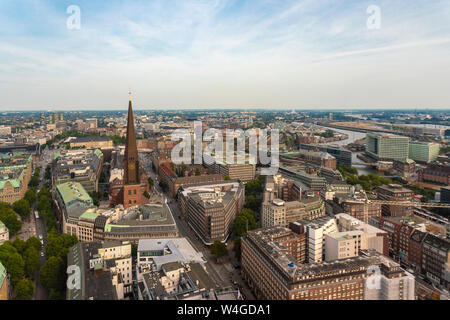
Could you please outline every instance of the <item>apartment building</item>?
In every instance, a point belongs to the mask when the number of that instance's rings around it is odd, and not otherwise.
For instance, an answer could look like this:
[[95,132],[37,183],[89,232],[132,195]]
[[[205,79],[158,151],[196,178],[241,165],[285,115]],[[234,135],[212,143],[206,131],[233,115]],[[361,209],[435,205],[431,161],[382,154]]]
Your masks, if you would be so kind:
[[435,162],[429,163],[426,167],[419,170],[418,173],[418,180],[421,182],[425,182],[437,184],[446,186],[450,185],[450,157],[439,157]]
[[425,224],[420,223],[412,218],[404,217],[374,217],[369,220],[369,224],[387,232],[389,239],[389,255],[406,263],[409,259],[409,246],[411,242],[410,238],[415,230],[426,232]]
[[441,285],[448,290],[450,289],[450,283],[447,275],[450,271],[450,240],[436,234],[428,233],[423,241],[422,252],[422,273],[430,280],[437,285]]

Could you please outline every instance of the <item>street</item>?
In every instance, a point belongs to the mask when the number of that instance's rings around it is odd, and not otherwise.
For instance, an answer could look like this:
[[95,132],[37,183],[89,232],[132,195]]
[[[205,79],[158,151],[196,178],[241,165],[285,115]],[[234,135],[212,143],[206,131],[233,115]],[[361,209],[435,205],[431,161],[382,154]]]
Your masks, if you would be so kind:
[[148,176],[152,178],[154,182],[154,190],[157,194],[152,197],[162,197],[162,200],[167,199],[167,203],[178,228],[180,236],[186,238],[196,250],[202,253],[207,262],[205,265],[208,272],[215,281],[218,287],[222,288],[235,287],[234,282],[238,285],[241,290],[241,293],[245,296],[247,300],[253,300],[255,299],[251,291],[243,280],[240,273],[240,269],[235,269],[233,264],[238,262],[234,258],[234,252],[230,248],[231,241],[227,242],[228,256],[221,258],[221,262],[217,263],[215,256],[211,254],[210,250],[198,237],[182,216],[178,204],[175,199],[164,193],[158,185],[158,179],[156,175],[152,170],[150,158],[147,154],[140,154],[140,160],[141,164]]
[[[34,203],[32,207],[32,218],[35,223],[36,233],[36,237],[42,236],[42,240],[43,244],[42,249],[40,253],[40,257],[41,267],[45,264],[46,260],[45,255],[45,246],[47,242],[47,234],[46,225],[44,219],[40,215],[37,220],[34,214],[36,207],[36,203]],[[37,190],[40,190],[43,186],[45,182],[44,175],[45,177],[45,170],[48,164],[50,164],[53,159],[56,150],[50,150],[47,148],[42,152],[40,160],[35,167],[40,167],[40,182]],[[38,272],[35,277],[35,293],[33,299],[36,300],[46,300],[48,297],[48,291],[38,280]]]

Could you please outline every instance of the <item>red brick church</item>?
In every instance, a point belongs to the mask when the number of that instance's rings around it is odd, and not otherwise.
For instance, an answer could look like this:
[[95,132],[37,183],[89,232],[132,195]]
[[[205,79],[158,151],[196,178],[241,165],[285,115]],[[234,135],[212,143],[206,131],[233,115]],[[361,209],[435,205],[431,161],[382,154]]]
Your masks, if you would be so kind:
[[150,192],[148,178],[144,170],[140,167],[137,147],[131,98],[131,91],[130,93],[127,126],[125,151],[124,162],[124,172],[122,180],[117,179],[112,182],[110,187],[111,203],[110,202],[111,207],[121,204],[126,208],[147,203],[148,203],[148,199],[144,195],[145,191]]

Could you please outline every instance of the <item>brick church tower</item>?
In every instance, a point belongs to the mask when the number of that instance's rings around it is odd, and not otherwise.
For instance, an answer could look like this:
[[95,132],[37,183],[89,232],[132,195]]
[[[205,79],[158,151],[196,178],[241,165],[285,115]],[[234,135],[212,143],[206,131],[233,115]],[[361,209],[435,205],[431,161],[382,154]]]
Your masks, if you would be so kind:
[[124,162],[123,191],[123,204],[124,208],[137,205],[143,205],[143,196],[141,188],[139,158],[137,148],[133,113],[132,109],[131,92],[129,94],[129,101],[128,114],[126,140]]
[[123,174],[122,178],[116,178],[114,181],[110,182],[110,208],[122,204],[125,209],[133,206],[142,205],[148,203],[149,201],[144,195],[145,192],[150,193],[150,188],[147,175],[140,165],[139,161],[133,115],[131,97],[131,93],[130,91],[127,125],[126,140],[125,151],[123,157]]

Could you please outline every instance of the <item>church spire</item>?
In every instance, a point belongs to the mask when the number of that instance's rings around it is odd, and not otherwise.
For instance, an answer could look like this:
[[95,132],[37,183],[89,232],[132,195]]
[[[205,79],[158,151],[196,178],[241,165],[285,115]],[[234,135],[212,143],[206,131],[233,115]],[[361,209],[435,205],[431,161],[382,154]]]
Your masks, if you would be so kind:
[[129,92],[129,98],[128,117],[127,124],[126,141],[124,163],[124,185],[136,184],[140,184],[139,167],[139,161],[137,147],[132,106],[131,95],[131,89]]

